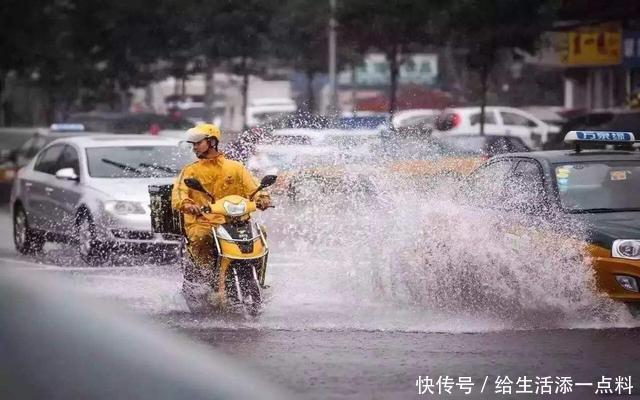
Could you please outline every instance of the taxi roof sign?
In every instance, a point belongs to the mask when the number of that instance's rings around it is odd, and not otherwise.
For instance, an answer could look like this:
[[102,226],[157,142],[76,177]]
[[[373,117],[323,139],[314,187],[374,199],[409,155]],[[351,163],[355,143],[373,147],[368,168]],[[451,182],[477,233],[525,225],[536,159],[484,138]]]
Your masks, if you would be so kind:
[[50,126],[50,130],[56,132],[84,132],[85,128],[83,124],[75,123],[55,123]]
[[581,151],[581,144],[594,143],[615,145],[616,144],[623,144],[632,145],[637,142],[635,136],[632,132],[604,131],[570,131],[565,135],[564,142],[568,144],[574,144],[576,153]]
[[635,135],[631,132],[601,131],[571,131],[566,134],[564,141],[565,143],[586,142],[622,143],[630,143],[635,142]]

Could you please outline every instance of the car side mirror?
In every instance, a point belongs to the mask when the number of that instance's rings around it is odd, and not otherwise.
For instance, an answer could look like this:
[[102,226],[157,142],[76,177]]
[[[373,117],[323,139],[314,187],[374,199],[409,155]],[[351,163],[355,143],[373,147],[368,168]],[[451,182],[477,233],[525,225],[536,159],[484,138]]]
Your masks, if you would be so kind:
[[74,181],[78,182],[79,181],[79,177],[78,176],[75,172],[73,168],[62,168],[55,173],[55,175],[57,179]]

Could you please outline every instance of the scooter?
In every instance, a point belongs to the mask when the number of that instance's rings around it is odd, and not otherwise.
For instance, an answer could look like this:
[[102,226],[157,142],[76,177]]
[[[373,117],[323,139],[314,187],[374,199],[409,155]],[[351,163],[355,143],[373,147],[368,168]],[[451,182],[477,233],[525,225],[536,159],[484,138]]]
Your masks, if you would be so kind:
[[273,175],[267,175],[262,180],[259,187],[250,195],[248,199],[238,195],[232,195],[216,200],[208,193],[197,179],[188,178],[183,181],[190,188],[207,194],[214,202],[208,206],[202,208],[203,213],[218,214],[224,216],[225,222],[213,229],[213,239],[217,253],[212,270],[218,272],[213,274],[211,282],[211,289],[207,297],[209,305],[216,307],[222,303],[233,308],[240,307],[245,316],[255,316],[259,314],[264,299],[263,294],[267,261],[269,250],[264,229],[261,225],[251,220],[251,213],[257,210],[256,202],[252,201],[256,193],[274,183],[277,177]]

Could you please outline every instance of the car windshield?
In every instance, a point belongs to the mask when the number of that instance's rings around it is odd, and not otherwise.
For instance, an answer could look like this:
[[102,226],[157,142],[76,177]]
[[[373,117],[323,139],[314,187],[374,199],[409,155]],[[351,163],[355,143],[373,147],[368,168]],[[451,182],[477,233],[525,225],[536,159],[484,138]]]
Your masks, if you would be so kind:
[[447,148],[436,141],[432,140],[405,140],[400,139],[396,140],[390,140],[381,142],[372,146],[372,154],[377,156],[385,160],[393,161],[400,160],[430,160],[438,158],[448,153]]
[[449,136],[441,139],[441,141],[447,145],[453,152],[461,154],[482,154],[487,141],[486,136]]
[[460,155],[486,155],[490,156],[500,154],[515,152],[524,152],[529,151],[528,147],[519,138],[504,136],[478,136],[448,136],[441,139],[445,146],[449,148],[452,153]]
[[350,154],[338,152],[332,153],[301,153],[297,154],[291,153],[270,153],[260,152],[254,156],[248,161],[247,166],[251,169],[259,169],[274,168],[278,170],[287,170],[321,166],[332,165],[334,166],[352,163],[358,161],[361,157],[355,154]]
[[318,154],[301,154],[296,156],[292,161],[291,166],[295,168],[317,167],[322,166],[336,166],[350,164],[359,161],[361,157],[356,155],[339,152],[334,153]]
[[312,140],[311,136],[303,135],[272,135],[265,138],[263,142],[268,144],[281,145],[307,145],[311,144]]
[[569,212],[598,212],[636,210],[640,210],[640,161],[609,161],[605,162],[591,162],[555,165],[555,175],[561,206]]
[[322,144],[330,146],[333,146],[344,149],[350,149],[355,147],[366,146],[378,142],[379,140],[377,136],[365,136],[351,135],[347,133],[343,134],[333,134],[324,136],[321,141]]
[[112,147],[104,147],[86,148],[88,162],[89,176],[96,178],[147,178],[172,177],[177,175],[184,165],[195,160],[194,155],[190,152],[181,149],[177,146],[117,146]]

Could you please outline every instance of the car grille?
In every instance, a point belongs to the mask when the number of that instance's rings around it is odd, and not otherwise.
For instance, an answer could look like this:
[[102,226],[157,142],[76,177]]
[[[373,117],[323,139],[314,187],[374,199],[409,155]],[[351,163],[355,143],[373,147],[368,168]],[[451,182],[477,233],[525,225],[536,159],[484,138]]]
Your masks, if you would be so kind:
[[112,233],[115,237],[120,239],[143,240],[151,240],[154,238],[154,234],[152,232],[144,231],[117,230],[113,229]]

